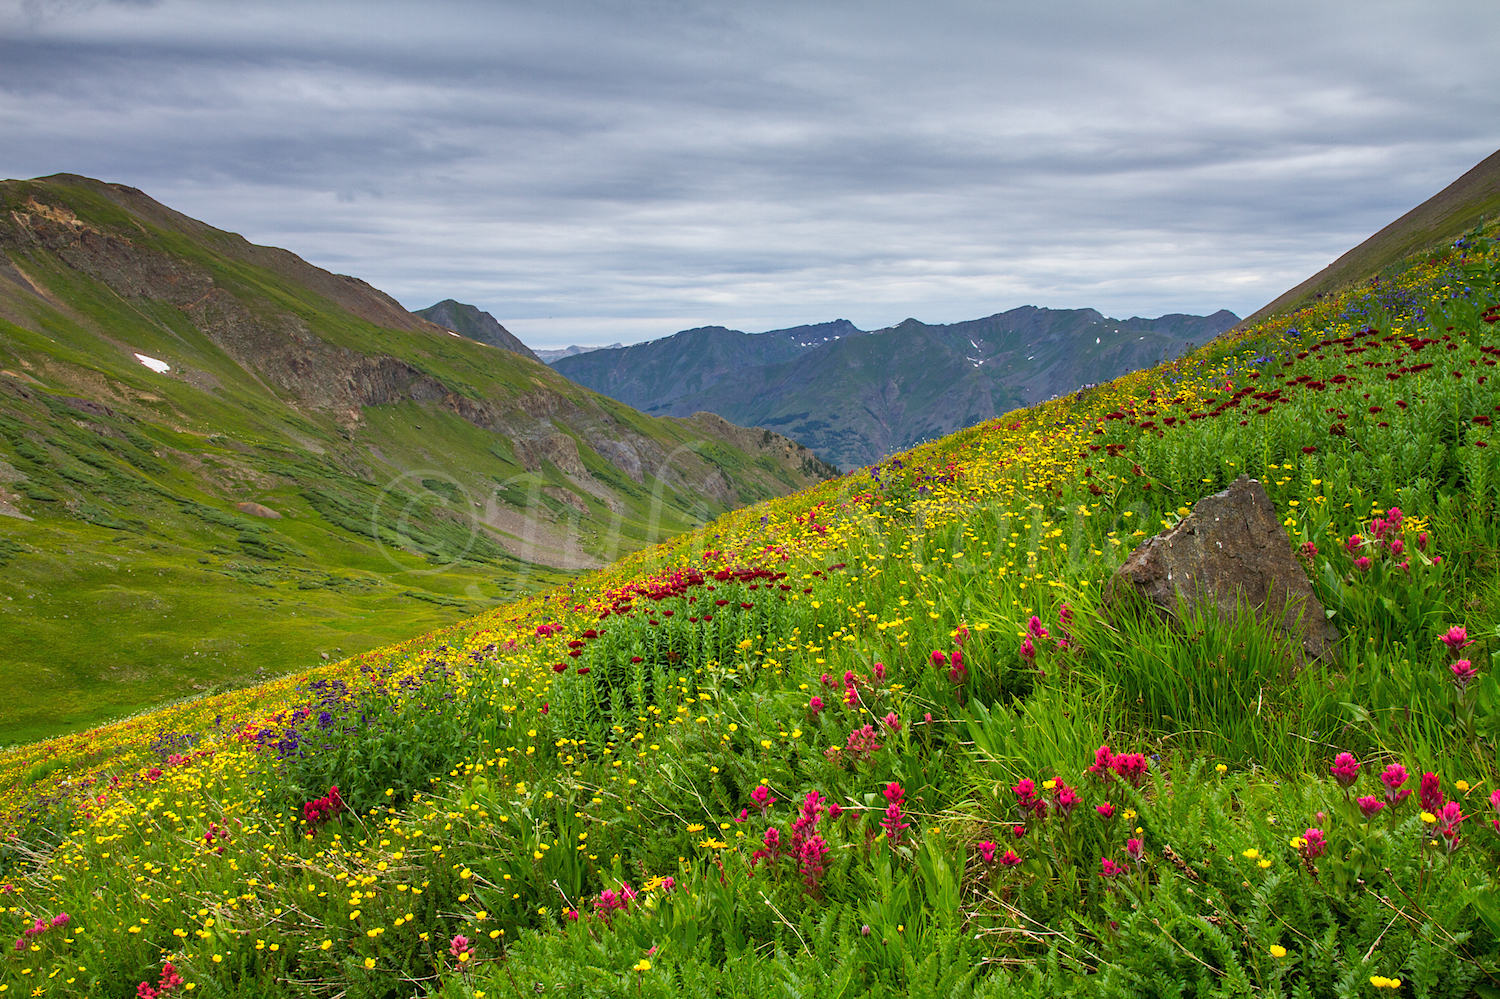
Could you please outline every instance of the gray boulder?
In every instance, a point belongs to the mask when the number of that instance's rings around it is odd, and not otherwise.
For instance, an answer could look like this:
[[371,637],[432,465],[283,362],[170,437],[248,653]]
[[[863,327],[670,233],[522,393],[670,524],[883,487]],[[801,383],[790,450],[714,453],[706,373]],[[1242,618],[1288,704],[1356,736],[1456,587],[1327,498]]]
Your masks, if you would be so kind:
[[1136,600],[1144,601],[1164,620],[1177,624],[1179,602],[1194,611],[1206,603],[1216,607],[1220,621],[1232,621],[1244,606],[1285,635],[1299,636],[1306,659],[1316,659],[1334,653],[1339,636],[1312,590],[1303,566],[1299,563],[1270,500],[1259,481],[1241,475],[1227,490],[1202,498],[1187,517],[1168,530],[1146,541],[1128,557],[1105,587],[1105,608]]

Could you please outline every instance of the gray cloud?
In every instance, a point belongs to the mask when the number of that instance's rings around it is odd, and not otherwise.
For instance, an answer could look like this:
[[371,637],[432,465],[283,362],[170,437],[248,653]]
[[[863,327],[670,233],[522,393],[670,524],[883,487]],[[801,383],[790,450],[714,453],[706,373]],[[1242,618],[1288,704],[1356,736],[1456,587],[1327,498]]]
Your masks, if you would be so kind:
[[154,4],[29,3],[0,14],[0,168],[13,177],[70,171],[130,184],[191,215],[371,281],[415,308],[449,296],[481,305],[535,344],[640,339],[704,321],[758,328],[843,316],[869,328],[907,317],[953,322],[1025,304],[1095,308],[1118,315],[1256,308],[1500,147],[1498,27],[1487,3],[1008,4],[577,2],[423,5],[166,2]]

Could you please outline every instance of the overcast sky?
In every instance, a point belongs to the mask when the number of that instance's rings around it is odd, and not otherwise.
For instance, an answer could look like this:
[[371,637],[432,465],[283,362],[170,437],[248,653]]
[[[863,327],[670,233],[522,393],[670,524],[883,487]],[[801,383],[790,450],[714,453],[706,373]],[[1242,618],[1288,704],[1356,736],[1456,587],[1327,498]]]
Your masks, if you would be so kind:
[[1096,308],[1113,317],[1254,310],[1438,190],[1500,146],[1500,17],[1492,0],[1406,2],[881,2],[628,0],[458,3],[122,2],[0,0],[0,174],[18,178],[70,171],[132,186],[189,215],[371,282],[413,309],[450,297],[487,309],[533,347],[643,340],[704,323],[759,330],[844,317],[869,330],[914,318],[951,323],[1026,305]]

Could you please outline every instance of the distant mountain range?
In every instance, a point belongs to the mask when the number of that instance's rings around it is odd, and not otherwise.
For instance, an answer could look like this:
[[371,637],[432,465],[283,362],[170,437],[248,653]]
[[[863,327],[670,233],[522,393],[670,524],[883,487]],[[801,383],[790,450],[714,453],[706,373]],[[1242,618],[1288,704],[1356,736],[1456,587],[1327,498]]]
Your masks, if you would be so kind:
[[590,352],[602,349],[621,348],[623,344],[618,342],[607,346],[587,346],[571,345],[563,349],[538,350],[534,352],[537,357],[545,363],[551,364],[562,358]]
[[654,415],[684,415],[707,410],[739,425],[771,428],[813,449],[823,459],[845,468],[863,466],[928,438],[940,436],[1018,408],[1175,357],[1193,345],[1200,345],[1239,322],[1227,309],[1207,316],[1172,314],[1155,318],[1111,319],[1092,309],[1056,310],[1026,306],[981,319],[947,325],[929,325],[912,318],[887,329],[863,332],[846,319],[755,334],[718,327],[695,328],[649,343],[579,353],[550,362],[554,370],[587,387]]

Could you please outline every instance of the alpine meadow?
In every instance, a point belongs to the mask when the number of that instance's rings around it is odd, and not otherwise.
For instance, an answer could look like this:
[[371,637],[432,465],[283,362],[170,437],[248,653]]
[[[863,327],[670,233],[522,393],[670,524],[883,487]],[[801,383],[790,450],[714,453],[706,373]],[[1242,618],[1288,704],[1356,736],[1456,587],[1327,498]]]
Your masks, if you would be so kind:
[[[604,566],[411,638],[252,685],[193,698],[0,754],[0,917],[6,940],[0,995],[101,997],[910,996],[1500,996],[1500,687],[1491,660],[1500,639],[1500,373],[1500,244],[1490,202],[1471,202],[1377,255],[1168,363],[997,418],[836,478],[728,511]],[[1159,616],[1103,596],[1129,553],[1244,476],[1259,481],[1339,641],[1330,654],[1308,657],[1296,636],[1252,614]],[[7,438],[6,462],[29,469],[27,446]],[[479,367],[458,350],[435,374]],[[0,540],[10,572],[30,554]]]

